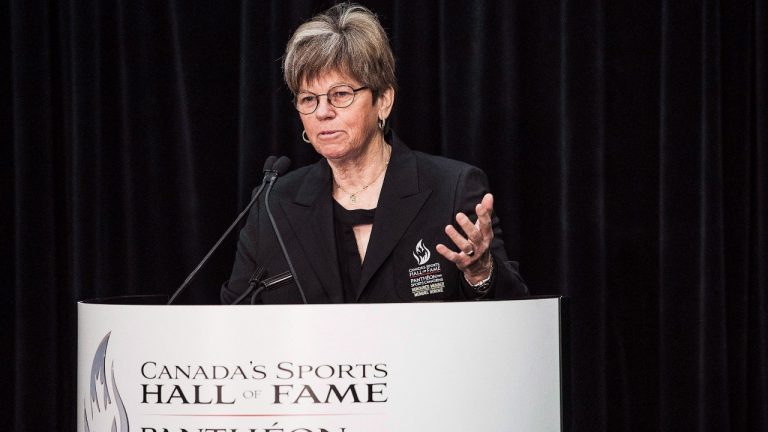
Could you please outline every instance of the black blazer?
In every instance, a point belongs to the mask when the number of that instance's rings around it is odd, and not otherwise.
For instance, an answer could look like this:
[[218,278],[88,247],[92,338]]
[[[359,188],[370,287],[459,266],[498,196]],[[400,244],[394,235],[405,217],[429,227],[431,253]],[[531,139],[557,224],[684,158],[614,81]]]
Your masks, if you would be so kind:
[[[435,251],[435,245],[440,243],[457,250],[444,231],[445,225],[454,223],[455,214],[460,211],[472,217],[476,205],[488,190],[486,176],[482,171],[468,164],[411,150],[392,134],[388,140],[392,145],[392,152],[377,206],[373,227],[357,289],[357,302],[367,303],[460,300],[478,297],[455,266]],[[332,204],[332,173],[325,159],[314,164],[298,169],[278,179],[270,195],[270,207],[309,303],[343,303],[343,295],[335,237]],[[251,211],[245,226],[241,231],[231,278],[221,291],[222,302],[229,305],[245,290],[257,264],[266,268],[266,278],[287,271],[288,267],[271,226],[262,199]],[[517,264],[508,260],[503,244],[498,218],[493,217],[494,235],[492,246],[494,272],[491,290],[486,296],[493,298],[513,298],[527,295],[527,289],[517,270]],[[266,304],[301,303],[301,297],[294,284],[263,293],[257,302]]]

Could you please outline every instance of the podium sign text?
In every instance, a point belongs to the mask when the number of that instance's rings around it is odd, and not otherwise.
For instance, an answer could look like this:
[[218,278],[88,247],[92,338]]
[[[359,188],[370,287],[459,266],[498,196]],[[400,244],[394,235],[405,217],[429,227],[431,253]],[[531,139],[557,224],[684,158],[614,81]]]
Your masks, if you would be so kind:
[[155,306],[79,303],[78,387],[78,431],[187,432],[216,431],[227,432],[528,431],[561,431],[560,356],[560,299],[552,298],[514,301],[410,304],[261,306]]

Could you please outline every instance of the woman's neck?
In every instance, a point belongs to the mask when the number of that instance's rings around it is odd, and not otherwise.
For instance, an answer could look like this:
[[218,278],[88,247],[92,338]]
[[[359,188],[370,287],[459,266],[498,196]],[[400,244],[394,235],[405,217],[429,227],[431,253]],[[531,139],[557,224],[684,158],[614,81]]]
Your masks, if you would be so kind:
[[392,150],[380,135],[378,140],[367,148],[360,156],[346,160],[328,160],[332,171],[334,184],[333,196],[341,205],[348,209],[359,208],[372,208],[376,207],[384,176]]
[[354,189],[362,187],[375,181],[382,173],[385,168],[389,158],[389,147],[386,143],[381,135],[376,140],[358,155],[342,160],[328,160],[335,182],[346,189]]

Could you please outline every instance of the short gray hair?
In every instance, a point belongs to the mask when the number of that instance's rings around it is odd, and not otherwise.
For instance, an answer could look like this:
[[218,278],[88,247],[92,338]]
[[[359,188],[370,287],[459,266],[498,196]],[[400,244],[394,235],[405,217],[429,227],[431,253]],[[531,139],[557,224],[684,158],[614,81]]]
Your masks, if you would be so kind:
[[348,76],[371,88],[375,100],[381,92],[390,87],[396,88],[395,61],[387,35],[375,14],[365,7],[350,3],[342,3],[334,6],[299,26],[288,41],[283,59],[283,69],[285,82],[294,95],[298,93],[303,82],[312,82],[325,72],[335,71]]

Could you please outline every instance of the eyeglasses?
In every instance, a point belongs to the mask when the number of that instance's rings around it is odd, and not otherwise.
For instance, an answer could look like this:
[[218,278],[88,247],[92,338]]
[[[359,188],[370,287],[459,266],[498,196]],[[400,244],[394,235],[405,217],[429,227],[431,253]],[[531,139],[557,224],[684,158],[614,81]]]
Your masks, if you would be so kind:
[[369,87],[365,86],[354,89],[348,85],[338,85],[330,88],[326,94],[316,94],[309,92],[300,92],[295,98],[294,103],[297,110],[302,114],[313,114],[319,105],[319,97],[326,96],[328,103],[334,107],[339,108],[345,108],[349,106],[353,103],[356,93]]

